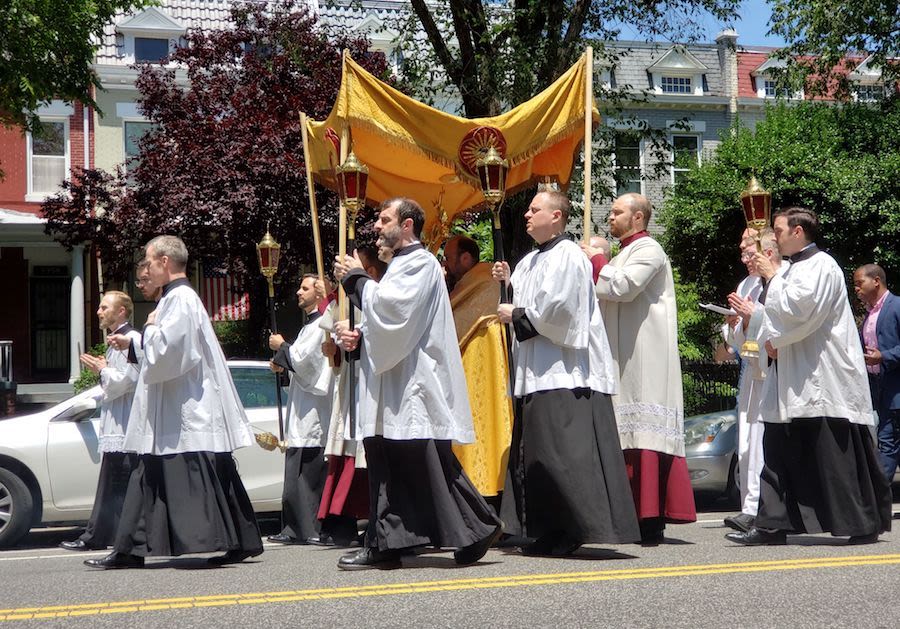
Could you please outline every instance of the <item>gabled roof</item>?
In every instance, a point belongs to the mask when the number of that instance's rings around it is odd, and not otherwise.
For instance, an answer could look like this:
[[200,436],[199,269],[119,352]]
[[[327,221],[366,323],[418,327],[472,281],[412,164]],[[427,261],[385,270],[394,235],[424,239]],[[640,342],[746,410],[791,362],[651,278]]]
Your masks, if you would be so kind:
[[857,81],[876,81],[881,79],[882,73],[876,64],[872,63],[872,55],[870,55],[855,67],[853,71],[849,73],[848,78]]
[[661,58],[647,68],[648,71],[655,72],[661,70],[670,70],[683,71],[704,72],[710,69],[696,58],[688,49],[678,45],[675,45],[663,54]]
[[128,18],[121,22],[116,26],[116,30],[120,32],[129,31],[145,31],[184,32],[187,27],[179,21],[171,17],[162,11],[155,7],[150,7],[141,12]]
[[770,58],[768,58],[750,74],[753,76],[757,76],[766,72],[771,69],[778,69],[786,67],[786,62],[781,59]]

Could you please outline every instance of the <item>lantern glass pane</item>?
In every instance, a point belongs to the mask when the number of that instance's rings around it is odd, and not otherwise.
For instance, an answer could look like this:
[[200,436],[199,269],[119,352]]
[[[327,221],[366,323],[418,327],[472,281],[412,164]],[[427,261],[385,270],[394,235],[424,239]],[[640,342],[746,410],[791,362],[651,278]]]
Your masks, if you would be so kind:
[[490,189],[489,185],[488,174],[488,170],[487,166],[478,167],[478,172],[482,191],[486,191]]
[[270,267],[269,260],[269,249],[265,247],[262,247],[258,249],[260,264],[260,268]]
[[358,197],[360,202],[364,203],[366,196],[368,173],[360,173],[359,178],[359,184]]
[[345,199],[353,199],[357,198],[358,182],[358,172],[345,172],[344,175],[346,195]]
[[278,267],[280,255],[280,248],[274,248],[270,250],[270,266],[274,268]]

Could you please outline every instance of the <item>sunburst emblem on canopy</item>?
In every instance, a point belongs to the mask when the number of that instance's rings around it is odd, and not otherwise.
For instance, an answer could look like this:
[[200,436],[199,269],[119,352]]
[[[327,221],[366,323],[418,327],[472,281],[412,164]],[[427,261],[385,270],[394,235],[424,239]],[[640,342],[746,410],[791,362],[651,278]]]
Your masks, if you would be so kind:
[[470,130],[460,142],[458,154],[459,162],[466,173],[473,177],[477,177],[476,162],[485,156],[489,148],[493,147],[501,156],[505,158],[507,146],[505,138],[498,128],[486,126],[481,126]]

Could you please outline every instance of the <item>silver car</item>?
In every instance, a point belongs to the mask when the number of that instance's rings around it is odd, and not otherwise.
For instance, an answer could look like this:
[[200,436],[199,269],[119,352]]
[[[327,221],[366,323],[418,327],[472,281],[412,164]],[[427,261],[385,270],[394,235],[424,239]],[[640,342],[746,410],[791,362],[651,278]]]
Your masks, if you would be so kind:
[[697,493],[716,499],[724,493],[729,501],[736,504],[739,500],[739,491],[737,473],[737,449],[738,437],[737,414],[735,409],[688,417],[684,420],[685,442],[685,454],[693,489]]
[[[712,498],[717,498],[724,494],[731,504],[738,505],[740,498],[739,479],[737,471],[738,426],[736,409],[687,417],[684,422],[685,438],[685,452],[692,485],[695,493]],[[891,481],[900,483],[900,468]]]
[[[96,386],[52,407],[36,413],[0,420],[0,547],[13,545],[34,526],[53,523],[75,524],[87,521],[91,513],[100,467],[98,442],[100,387]],[[275,380],[265,361],[227,361],[239,395],[255,431],[278,435]],[[234,452],[238,468],[256,513],[280,511],[284,460],[278,450],[268,451],[255,445]]]

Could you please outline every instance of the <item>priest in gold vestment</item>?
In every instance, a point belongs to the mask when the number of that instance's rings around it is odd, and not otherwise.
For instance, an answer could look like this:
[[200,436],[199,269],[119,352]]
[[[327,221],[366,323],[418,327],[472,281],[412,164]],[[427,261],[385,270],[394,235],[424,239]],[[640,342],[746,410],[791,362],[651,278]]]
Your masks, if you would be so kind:
[[453,444],[453,450],[469,478],[484,497],[497,496],[503,489],[512,432],[512,405],[509,393],[509,382],[504,329],[496,314],[499,295],[497,284],[492,281],[490,263],[479,263],[479,249],[476,242],[464,236],[454,236],[444,245],[445,267],[450,288],[450,298],[466,379],[473,418],[476,441],[471,444]]

